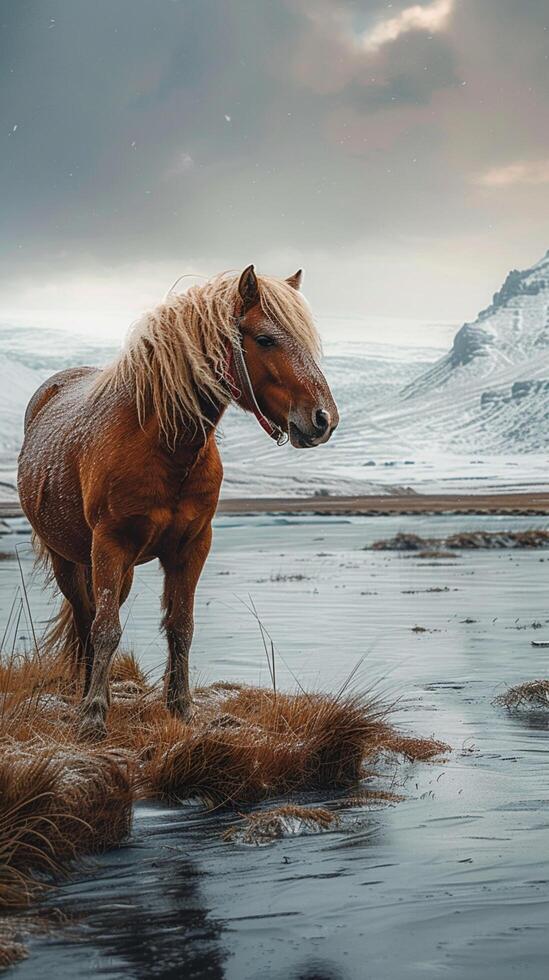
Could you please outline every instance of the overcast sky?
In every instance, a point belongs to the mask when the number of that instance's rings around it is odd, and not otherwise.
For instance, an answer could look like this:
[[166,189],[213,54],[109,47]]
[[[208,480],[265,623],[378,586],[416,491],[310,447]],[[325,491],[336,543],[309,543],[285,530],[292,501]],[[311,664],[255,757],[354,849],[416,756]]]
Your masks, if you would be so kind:
[[485,306],[510,267],[530,266],[549,248],[549,5],[546,0],[393,0],[21,0],[0,0],[1,202],[0,261],[0,315],[15,322],[50,323],[109,333],[122,332],[140,307],[159,301],[178,274],[210,273],[255,262],[261,272],[284,275],[305,266],[305,290],[329,335],[332,316],[362,317],[385,340],[384,322],[409,321],[402,333],[411,341],[442,338],[436,323],[460,324]]

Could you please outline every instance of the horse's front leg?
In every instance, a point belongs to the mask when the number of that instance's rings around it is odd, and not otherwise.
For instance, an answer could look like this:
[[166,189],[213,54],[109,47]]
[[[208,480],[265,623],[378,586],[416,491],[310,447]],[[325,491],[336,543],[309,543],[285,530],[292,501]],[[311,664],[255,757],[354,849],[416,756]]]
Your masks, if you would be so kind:
[[194,597],[197,583],[211,546],[211,527],[209,526],[199,535],[177,552],[177,558],[162,559],[165,575],[165,583],[163,597],[163,624],[168,644],[168,661],[165,679],[165,690],[166,702],[170,713],[188,722],[192,717],[192,701],[189,680],[189,654],[193,636],[194,624]]
[[110,702],[109,685],[109,676],[111,660],[119,644],[122,632],[119,614],[121,594],[125,575],[131,562],[114,538],[97,529],[93,534],[92,551],[92,582],[96,610],[90,633],[93,652],[93,662],[86,694],[80,708],[81,719],[79,732],[81,737],[95,739],[104,737],[106,733],[106,714]]

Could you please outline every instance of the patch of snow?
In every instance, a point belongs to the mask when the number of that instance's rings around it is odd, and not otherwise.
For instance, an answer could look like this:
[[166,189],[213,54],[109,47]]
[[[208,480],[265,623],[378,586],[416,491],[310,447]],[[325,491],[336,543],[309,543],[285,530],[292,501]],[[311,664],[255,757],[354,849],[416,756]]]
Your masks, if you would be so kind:
[[[471,323],[464,324],[457,332],[451,349],[440,358],[440,349],[348,340],[349,326],[330,319],[324,333],[338,339],[326,341],[323,368],[340,409],[341,424],[329,443],[315,449],[297,451],[288,446],[278,447],[262,432],[254,418],[231,406],[221,424],[218,438],[225,471],[224,496],[280,496],[395,493],[411,488],[425,492],[516,490],[549,487],[549,253],[526,271],[510,273],[488,307]],[[16,455],[22,436],[22,421],[27,400],[46,376],[61,368],[79,364],[103,364],[114,356],[116,345],[99,347],[67,333],[0,325],[0,483],[15,486]],[[358,321],[353,321],[352,336],[360,336]]]

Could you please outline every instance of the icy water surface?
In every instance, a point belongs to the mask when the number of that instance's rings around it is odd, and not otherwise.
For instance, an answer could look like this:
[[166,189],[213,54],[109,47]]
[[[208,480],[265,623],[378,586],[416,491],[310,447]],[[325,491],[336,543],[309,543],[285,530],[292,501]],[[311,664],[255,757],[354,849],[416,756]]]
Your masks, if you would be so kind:
[[[221,833],[233,818],[195,808],[137,807],[133,840],[54,893],[50,904],[63,911],[71,925],[31,942],[31,959],[14,968],[13,975],[25,980],[50,973],[59,978],[221,977],[233,980],[264,977],[279,980],[406,980],[414,978],[546,977],[549,915],[549,716],[532,713],[510,716],[490,703],[504,686],[549,674],[549,650],[531,647],[531,639],[549,638],[549,551],[464,551],[443,561],[363,550],[365,545],[403,529],[432,537],[468,529],[548,527],[543,518],[416,517],[333,519],[224,518],[217,521],[214,548],[199,588],[193,664],[195,683],[220,679],[267,683],[269,679],[251,600],[276,643],[278,683],[291,689],[295,676],[303,686],[337,691],[360,659],[364,659],[353,681],[399,699],[395,718],[404,729],[445,740],[454,747],[445,764],[399,767],[397,777],[406,801],[377,811],[351,810],[335,833],[282,840],[262,849],[223,843]],[[134,646],[144,666],[160,674],[165,656],[159,630],[159,570],[152,564],[138,570],[132,596],[124,608],[125,644]],[[0,614],[5,624],[20,573],[15,561],[0,561]],[[48,602],[33,582],[29,599],[36,622],[47,616]],[[17,536],[24,575],[32,577],[27,537]],[[16,538],[2,537],[0,551],[10,550]],[[28,633],[22,616],[17,634]]]

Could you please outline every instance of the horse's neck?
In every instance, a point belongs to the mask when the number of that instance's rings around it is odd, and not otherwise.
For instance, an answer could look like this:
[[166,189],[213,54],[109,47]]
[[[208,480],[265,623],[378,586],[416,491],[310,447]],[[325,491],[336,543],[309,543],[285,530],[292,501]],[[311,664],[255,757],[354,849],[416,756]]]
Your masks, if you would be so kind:
[[224,413],[226,406],[213,403],[205,398],[201,406],[203,412],[204,426],[198,425],[194,426],[181,419],[177,426],[177,431],[172,439],[168,440],[163,432],[158,420],[153,415],[150,420],[153,424],[152,431],[152,437],[166,454],[176,463],[180,462],[185,465],[199,456],[208,441],[214,433]]

